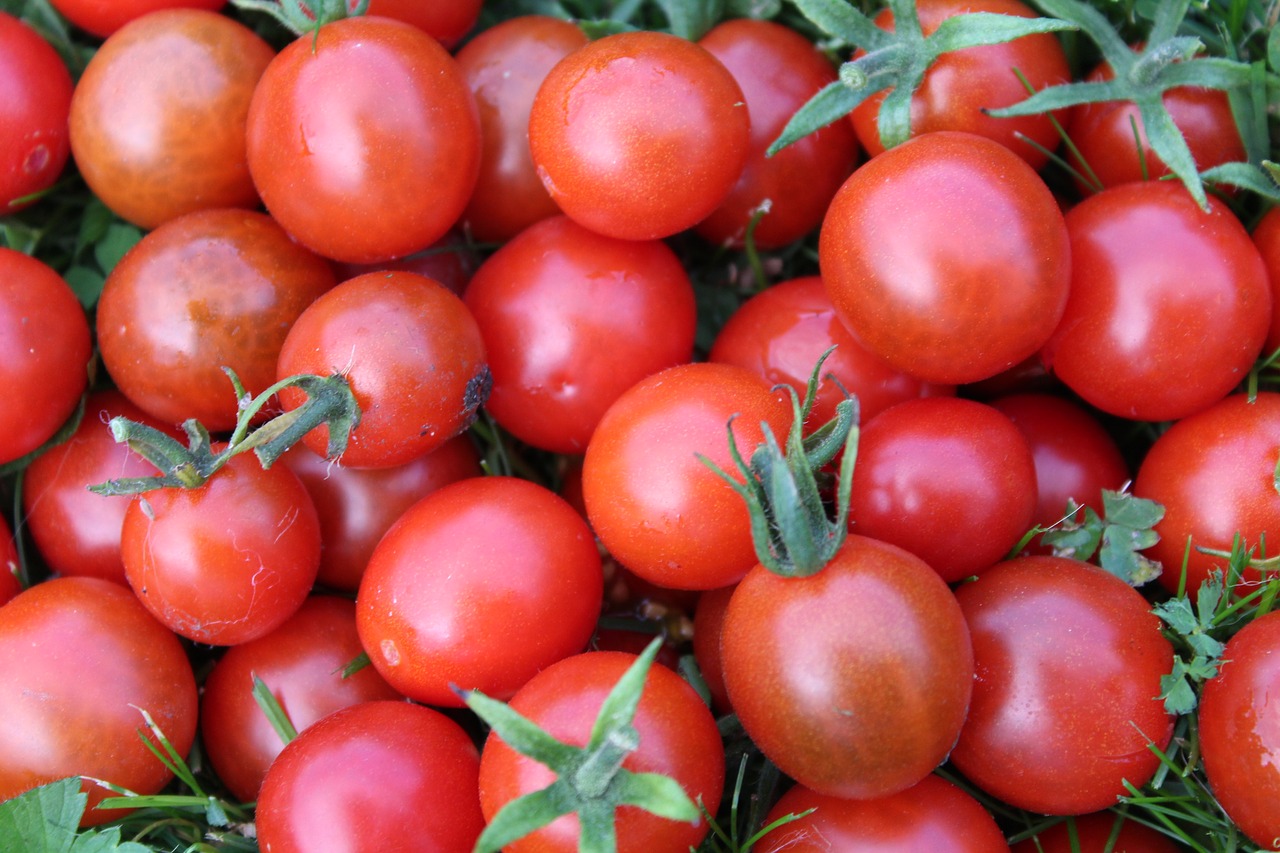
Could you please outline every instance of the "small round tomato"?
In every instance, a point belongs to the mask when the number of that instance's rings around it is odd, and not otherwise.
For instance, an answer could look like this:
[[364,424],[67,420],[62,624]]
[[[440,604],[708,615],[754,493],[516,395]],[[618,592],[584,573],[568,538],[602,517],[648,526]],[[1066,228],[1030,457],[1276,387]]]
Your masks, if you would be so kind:
[[393,853],[471,853],[484,824],[478,797],[478,753],[468,734],[454,721],[432,709],[403,702],[377,701],[360,703],[328,714],[289,743],[268,769],[257,800],[256,819],[257,836],[264,853],[313,853],[318,850]]
[[1127,793],[1126,781],[1139,788],[1148,782],[1161,763],[1149,747],[1164,748],[1172,735],[1174,719],[1160,701],[1161,679],[1173,667],[1173,649],[1145,598],[1114,575],[1083,562],[1058,557],[1032,556],[1001,562],[955,593],[970,629],[976,668],[972,703],[950,759],[957,769],[984,791],[1016,807],[1047,814],[1080,814],[1105,808]]
[[1271,288],[1273,313],[1263,354],[1268,355],[1280,347],[1280,207],[1273,207],[1258,221],[1251,235],[1253,241],[1263,259]]
[[454,228],[426,249],[394,260],[363,264],[336,262],[331,263],[340,281],[345,281],[366,273],[396,270],[415,273],[438,281],[460,297],[463,293],[478,263],[476,247],[467,240],[461,230]]
[[476,24],[484,0],[450,0],[446,2],[424,2],[420,0],[370,0],[366,14],[394,18],[414,25],[436,38],[445,48],[451,48],[465,37]]
[[[195,739],[198,688],[184,648],[174,634],[151,617],[129,590],[99,578],[54,578],[31,587],[0,608],[0,716],[5,722],[0,732],[0,802],[37,786],[70,776],[88,776],[143,794],[158,793],[173,775],[148,746],[161,747],[147,731],[142,711],[148,713],[179,754],[185,756]],[[87,780],[81,784],[89,800],[81,825],[101,824],[121,816],[120,810],[97,810],[97,803],[114,793]]]
[[819,243],[820,272],[839,317],[867,348],[899,370],[927,381],[956,385],[990,378],[1036,352],[1052,334],[1065,307],[1071,268],[1067,231],[1058,204],[1040,177],[1008,148],[983,137],[961,132],[938,132],[918,136],[857,168],[836,195],[823,222]]
[[706,217],[725,199],[739,177],[750,149],[750,122],[742,90],[727,69],[704,48],[672,34],[652,31],[634,31],[605,36],[574,51],[551,70],[537,93],[530,112],[529,135],[533,159],[544,185],[562,210],[579,223],[602,234],[624,239],[659,239],[687,229]]
[[72,81],[69,71],[57,53],[35,30],[11,15],[0,12],[0,216],[10,215],[31,203],[27,198],[50,187],[60,176],[69,154],[68,119],[72,94]]
[[385,17],[356,17],[331,22],[287,45],[271,62],[253,94],[247,124],[248,164],[254,182],[268,210],[295,239],[328,258],[366,264],[399,257],[421,250],[443,236],[458,220],[476,182],[481,148],[477,107],[459,67],[440,43],[417,27]]
[[226,0],[50,0],[50,4],[73,24],[98,37],[108,37],[128,23],[145,15],[168,9],[197,9],[215,12],[226,4]]
[[257,207],[258,199],[246,161],[245,130],[251,95],[273,55],[272,48],[248,27],[224,15],[200,9],[174,9],[150,13],[120,28],[93,56],[76,86],[70,113],[70,145],[76,164],[94,194],[119,216],[147,230],[186,212],[219,207]]
[[1167,836],[1142,824],[1111,811],[1102,811],[1069,818],[1011,846],[1012,853],[1177,853],[1184,849]]
[[0,607],[19,594],[22,589],[19,573],[19,559],[16,544],[8,525],[4,518],[0,516]]
[[701,674],[713,701],[713,708],[722,713],[732,713],[732,708],[724,682],[722,657],[720,644],[725,616],[735,586],[726,586],[701,593],[697,601],[693,622],[693,653]]

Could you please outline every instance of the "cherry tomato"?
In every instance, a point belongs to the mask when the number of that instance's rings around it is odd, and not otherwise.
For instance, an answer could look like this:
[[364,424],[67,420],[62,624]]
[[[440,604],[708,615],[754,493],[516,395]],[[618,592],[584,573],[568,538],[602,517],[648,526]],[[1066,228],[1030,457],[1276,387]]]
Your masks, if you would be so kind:
[[1077,816],[1055,824],[1012,846],[1012,853],[1178,853],[1184,849],[1168,837],[1145,825],[1110,811]]
[[1268,355],[1280,347],[1280,207],[1272,207],[1258,222],[1253,231],[1251,236],[1263,259],[1271,289],[1273,314],[1263,354]]
[[750,122],[742,91],[728,70],[704,48],[675,35],[651,31],[633,31],[606,36],[588,44],[566,57],[547,75],[531,107],[529,135],[533,158],[544,185],[561,209],[578,223],[607,236],[636,240],[664,238],[695,225],[718,207],[733,187],[747,159],[750,146]]
[[394,260],[365,264],[332,262],[339,281],[345,281],[369,272],[396,270],[411,272],[434,279],[459,296],[463,294],[478,262],[474,247],[468,243],[460,229],[453,229],[426,249]]
[[7,522],[0,516],[0,607],[20,593],[23,587],[19,578],[19,558],[16,545]]
[[0,216],[10,215],[31,203],[27,198],[50,187],[60,175],[69,155],[68,118],[72,94],[72,82],[70,73],[57,53],[35,30],[11,15],[0,12]]
[[725,615],[734,590],[737,586],[726,586],[704,592],[699,596],[694,614],[693,654],[713,701],[713,708],[722,713],[732,713],[732,707],[724,682],[721,640]]
[[867,348],[901,371],[927,381],[954,384],[988,379],[1036,352],[1051,335],[1065,306],[1071,267],[1066,227],[1056,201],[1039,176],[1023,161],[999,143],[969,133],[940,132],[921,135],[864,164],[842,185],[824,219],[819,242],[820,272],[839,317]]
[[96,196],[119,216],[147,230],[189,211],[221,207],[257,207],[258,199],[247,165],[245,137],[246,119],[253,90],[273,56],[272,48],[248,27],[223,15],[200,9],[172,9],[144,15],[121,28],[96,51],[76,86],[70,113],[70,144],[77,167]]
[[470,32],[476,23],[483,4],[482,0],[450,0],[446,2],[423,2],[419,0],[370,0],[366,14],[394,18],[414,25],[436,38],[445,48],[451,48]]
[[226,0],[50,0],[50,4],[73,24],[96,36],[106,38],[135,19],[160,10],[173,9],[197,9],[215,12],[226,4]]

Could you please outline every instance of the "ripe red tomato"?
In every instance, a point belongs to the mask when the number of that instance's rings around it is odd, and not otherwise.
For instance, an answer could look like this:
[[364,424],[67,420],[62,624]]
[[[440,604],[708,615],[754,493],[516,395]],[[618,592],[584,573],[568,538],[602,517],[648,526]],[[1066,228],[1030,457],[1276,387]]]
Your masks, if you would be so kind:
[[[491,380],[479,327],[460,298],[438,282],[411,272],[389,271],[360,275],[339,285],[312,303],[293,323],[281,349],[276,371],[280,379],[296,374],[345,375],[363,414],[340,461],[352,467],[386,467],[404,464],[431,451],[470,426],[489,392]],[[328,426],[321,426],[306,435],[304,444],[320,456],[326,456]],[[291,386],[280,393],[281,404],[288,410],[303,404],[305,393]]]
[[257,803],[256,826],[260,847],[269,853],[312,853],[322,850],[391,853],[470,853],[483,827],[477,785],[479,759],[474,744],[461,726],[436,710],[403,702],[379,701],[361,703],[336,711],[320,720],[287,745],[267,771]]
[[462,296],[478,262],[476,247],[469,243],[461,230],[456,228],[451,230],[433,244],[422,251],[393,260],[364,264],[332,262],[339,281],[345,281],[365,273],[397,270],[411,272],[434,279],[456,294]]
[[323,255],[341,261],[368,263],[400,257],[423,249],[445,234],[457,221],[474,186],[480,161],[480,132],[475,102],[457,64],[438,41],[412,25],[385,17],[355,17],[321,26],[317,37],[307,33],[282,50],[270,64],[254,92],[247,127],[249,170],[269,212],[300,242]]
[[712,212],[730,192],[745,164],[750,145],[750,122],[742,91],[728,70],[704,48],[675,35],[651,31],[634,31],[605,36],[575,51],[554,67],[539,89],[530,112],[529,135],[533,158],[543,183],[561,209],[578,223],[607,236],[636,240],[664,238],[691,227]]
[[[1012,846],[1011,853],[1178,853],[1184,849],[1167,836],[1142,824],[1110,811],[1103,811],[1074,817],[1055,824]],[[1120,828],[1112,844],[1107,846],[1118,823]]]
[[1147,746],[1163,749],[1172,735],[1174,721],[1160,701],[1160,679],[1173,668],[1173,650],[1149,604],[1137,591],[1107,571],[1076,560],[1034,555],[1000,563],[955,593],[971,632],[976,669],[972,704],[950,761],[980,789],[1016,807],[1047,814],[1080,814],[1108,807],[1127,792],[1123,780],[1141,788],[1153,776],[1161,761]]
[[436,38],[445,48],[451,48],[468,34],[477,21],[483,4],[482,0],[450,0],[446,2],[424,2],[420,0],[370,0],[366,14],[394,18],[414,25]]
[[83,310],[72,290],[56,272],[39,260],[8,248],[0,248],[0,387],[10,399],[21,403],[0,407],[0,464],[17,459],[35,450],[52,437],[74,411],[88,382],[88,364],[92,355],[89,326]]
[[58,179],[69,155],[68,117],[72,95],[72,80],[68,70],[55,50],[34,30],[13,16],[0,11],[0,216],[5,216],[26,207],[31,201],[18,201],[48,188]]
[[122,530],[121,551],[128,582],[144,605],[163,623],[180,636],[211,645],[233,645],[255,639],[275,629],[299,608],[313,585],[319,561],[320,529],[314,505],[298,478],[284,465],[263,469],[255,455],[238,454],[199,488],[162,488],[136,495],[126,511]]
[[117,215],[147,230],[172,218],[196,210],[223,207],[256,208],[258,199],[246,162],[245,127],[253,89],[273,56],[273,49],[247,26],[220,14],[200,9],[172,9],[145,15],[121,28],[96,51],[76,86],[70,113],[70,143],[75,162],[90,188]]
[[22,592],[22,586],[18,575],[19,567],[19,560],[16,545],[7,522],[0,516],[0,607]]
[[599,235],[561,215],[536,223],[499,249],[475,272],[464,298],[481,330],[494,384],[486,408],[498,423],[520,439],[537,447],[561,453],[582,453],[605,411],[624,392],[646,376],[692,359],[696,313],[693,287],[677,255],[664,242],[623,240]]
[[73,24],[98,37],[105,38],[135,19],[160,10],[173,9],[196,9],[216,11],[226,5],[226,0],[50,0],[50,4]]
[[[621,766],[632,773],[659,773],[675,779],[692,799],[715,809],[720,802],[724,781],[724,749],[713,715],[690,685],[668,668],[656,663],[648,672],[633,723],[639,735],[639,748],[627,755]],[[604,699],[637,656],[628,653],[602,651],[572,656],[544,669],[525,684],[509,705],[563,743],[585,746]],[[487,821],[509,801],[548,786],[555,778],[547,767],[516,752],[492,732],[482,748],[479,780],[481,803]],[[659,817],[634,807],[617,810],[617,853],[677,853],[697,846],[709,830],[704,820],[695,825]],[[503,848],[508,853],[575,853],[578,849],[578,818],[570,814]]]
[[1065,384],[1092,405],[1116,416],[1149,421],[1174,420],[1197,412],[1220,400],[1244,379],[1261,350],[1269,329],[1272,310],[1269,282],[1259,252],[1238,219],[1222,201],[1210,197],[1210,212],[1202,211],[1180,183],[1163,181],[1127,184],[1108,189],[1076,205],[1066,216],[1071,245],[1071,288],[1062,322],[1043,348],[1044,363]]
[[[194,740],[197,717],[197,687],[185,650],[173,633],[152,618],[129,590],[103,579],[58,577],[35,585],[0,608],[0,717],[6,722],[0,729],[0,800],[6,800],[33,787],[70,776],[83,775],[110,782],[142,794],[158,793],[172,776],[139,735],[146,725],[139,709],[146,711],[180,754],[186,755]],[[122,811],[97,811],[96,804],[113,792],[87,781],[81,785],[89,800],[81,825],[95,825],[120,817]]]
[[702,592],[697,601],[693,619],[694,629],[692,645],[696,662],[713,701],[713,706],[719,713],[732,713],[732,707],[724,682],[722,657],[720,644],[725,616],[735,586],[727,586]]
[[824,283],[840,318],[867,348],[901,371],[928,381],[949,384],[973,382],[994,376],[1036,352],[1051,335],[1066,304],[1071,265],[1067,233],[1057,202],[1038,175],[1005,146],[969,133],[939,132],[921,135],[864,164],[845,182],[830,206],[820,233],[819,258]]
[[1268,355],[1280,347],[1280,207],[1273,207],[1259,220],[1251,235],[1254,243],[1263,259],[1268,275],[1271,288],[1273,312],[1269,332],[1264,347],[1263,355]]
[[721,641],[721,661],[729,699],[744,729],[761,751],[787,775],[819,793],[842,798],[867,799],[887,796],[913,787],[946,759],[964,722],[974,684],[974,661],[966,624],[951,590],[925,562],[894,545],[851,534],[835,557],[815,575],[785,579],[758,565],[737,586],[725,615]]

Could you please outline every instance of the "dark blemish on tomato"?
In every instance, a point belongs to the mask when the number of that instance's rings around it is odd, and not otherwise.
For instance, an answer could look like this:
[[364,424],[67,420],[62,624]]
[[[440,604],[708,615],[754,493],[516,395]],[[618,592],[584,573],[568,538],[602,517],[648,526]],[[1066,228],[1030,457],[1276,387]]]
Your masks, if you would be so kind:
[[491,393],[493,381],[491,372],[487,364],[483,364],[474,376],[468,381],[464,393],[463,403],[464,411],[469,413],[474,417],[475,412],[486,402]]

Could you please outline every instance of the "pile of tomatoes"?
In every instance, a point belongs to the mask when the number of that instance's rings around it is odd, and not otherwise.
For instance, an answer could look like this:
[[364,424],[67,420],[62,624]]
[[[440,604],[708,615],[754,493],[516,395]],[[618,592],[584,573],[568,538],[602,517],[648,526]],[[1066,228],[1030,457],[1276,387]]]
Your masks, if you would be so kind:
[[[1267,534],[1280,532],[1280,206],[1272,177],[1280,51],[1273,1],[1137,3],[794,0],[459,0],[455,1],[2,0],[0,15],[0,496],[0,765],[0,850],[29,849],[49,826],[123,850],[411,851],[1074,851],[1280,850],[1280,579]],[[67,792],[71,816],[47,803]]]

